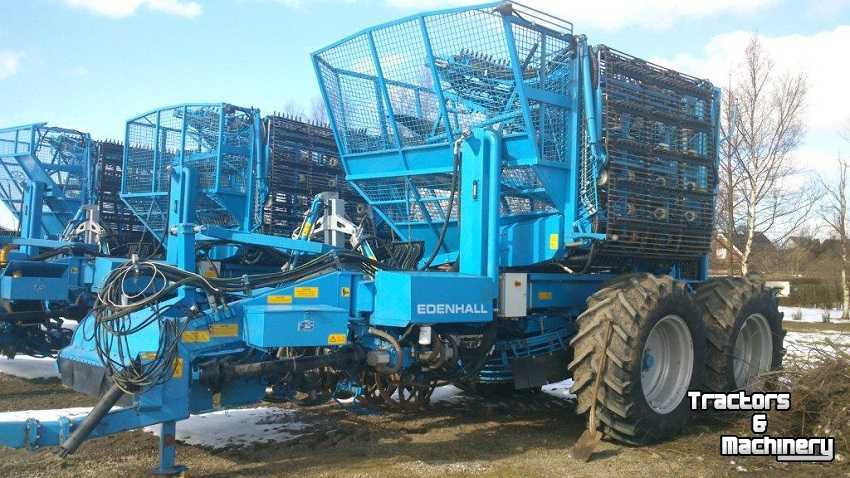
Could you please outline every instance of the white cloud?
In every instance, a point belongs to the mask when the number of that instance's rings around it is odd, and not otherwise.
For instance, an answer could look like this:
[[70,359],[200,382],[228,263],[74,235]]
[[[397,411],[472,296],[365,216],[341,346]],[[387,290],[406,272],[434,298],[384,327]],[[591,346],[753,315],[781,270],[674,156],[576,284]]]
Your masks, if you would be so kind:
[[18,67],[23,54],[19,52],[4,50],[0,50],[0,80],[12,77],[17,73]]
[[64,0],[66,4],[73,7],[85,9],[95,13],[116,18],[121,18],[129,16],[136,12],[139,8],[143,6],[151,10],[177,16],[188,17],[196,17],[202,13],[202,8],[200,3],[196,1],[180,0]]
[[[666,29],[674,25],[680,19],[692,19],[723,15],[748,14],[775,5],[780,0],[599,0],[593,1],[541,0],[526,0],[521,3],[574,23],[580,31],[592,27],[613,31],[629,26],[638,26],[651,29]],[[385,0],[388,5],[403,8],[415,8],[420,9],[481,3],[481,0]]]
[[[850,63],[836,59],[836,53],[846,45],[850,45],[850,25],[843,25],[832,30],[815,33],[811,35],[759,36],[763,45],[771,55],[779,72],[802,72],[806,75],[809,89],[806,113],[806,123],[810,131],[817,134],[834,137],[850,118],[850,91],[847,87],[846,78],[850,76]],[[683,54],[668,58],[654,58],[653,61],[693,75],[709,79],[719,86],[725,86],[728,82],[729,73],[741,62],[744,49],[752,36],[752,32],[739,31],[714,36],[698,55]]]
[[274,3],[278,3],[290,8],[296,9],[300,9],[306,6],[315,4],[319,2],[326,3],[334,3],[332,2],[347,4],[354,4],[359,0],[266,0]]

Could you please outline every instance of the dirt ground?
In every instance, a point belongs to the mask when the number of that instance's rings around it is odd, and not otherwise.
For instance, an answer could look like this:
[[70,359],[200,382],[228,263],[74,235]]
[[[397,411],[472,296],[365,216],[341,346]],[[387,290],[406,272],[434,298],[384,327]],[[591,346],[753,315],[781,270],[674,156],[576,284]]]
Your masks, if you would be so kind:
[[[470,397],[437,404],[419,413],[355,413],[335,405],[298,409],[299,419],[308,424],[309,433],[289,442],[220,450],[178,444],[178,462],[189,467],[188,477],[278,476],[319,477],[425,477],[482,476],[486,477],[639,476],[729,476],[743,474],[758,476],[850,476],[848,461],[826,465],[785,465],[770,459],[731,459],[718,456],[720,433],[744,426],[743,418],[715,419],[697,418],[686,435],[668,443],[635,449],[606,442],[591,462],[582,464],[570,458],[568,451],[584,427],[584,421],[574,415],[572,402],[541,394],[491,401]],[[62,462],[50,449],[33,452],[0,448],[0,477],[144,477],[157,461],[157,439],[151,434],[138,431],[93,440],[83,445],[77,454]],[[55,408],[91,405],[93,400],[63,388],[56,379],[35,381],[0,375],[0,411]]]

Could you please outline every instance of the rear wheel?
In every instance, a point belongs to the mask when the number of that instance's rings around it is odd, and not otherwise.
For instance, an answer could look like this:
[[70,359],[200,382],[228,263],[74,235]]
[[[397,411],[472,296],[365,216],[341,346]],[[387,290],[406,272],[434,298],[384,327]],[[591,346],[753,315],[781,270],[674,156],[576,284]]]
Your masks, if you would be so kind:
[[[578,319],[578,332],[571,342],[575,358],[570,365],[574,380],[573,391],[578,397],[577,412],[587,413],[596,399],[596,418],[606,436],[629,444],[641,444],[660,440],[676,434],[684,427],[690,415],[686,391],[700,387],[705,350],[705,336],[700,316],[684,285],[667,276],[658,277],[648,274],[634,274],[618,279],[588,298],[588,309]],[[602,372],[602,379],[598,392],[594,391],[595,376]],[[607,334],[608,326],[613,332]]]
[[775,295],[760,282],[743,278],[719,278],[711,280],[698,289],[696,299],[705,324],[708,341],[708,355],[705,386],[712,391],[723,392],[755,386],[763,374],[781,366],[784,351],[783,344],[785,332],[782,327],[782,318]]

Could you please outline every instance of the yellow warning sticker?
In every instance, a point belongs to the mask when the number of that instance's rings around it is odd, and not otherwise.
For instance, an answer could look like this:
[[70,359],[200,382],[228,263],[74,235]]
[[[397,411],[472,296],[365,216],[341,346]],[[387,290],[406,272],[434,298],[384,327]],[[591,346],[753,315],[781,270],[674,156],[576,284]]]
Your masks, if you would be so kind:
[[176,379],[181,379],[183,376],[183,359],[179,357],[177,357],[174,361],[174,367],[173,378]]
[[552,292],[550,291],[540,291],[538,294],[538,299],[541,300],[552,300],[553,296]]
[[328,345],[342,345],[346,344],[347,340],[346,334],[330,334],[328,337]]
[[350,297],[350,288],[348,287],[342,287],[341,292],[341,296],[344,297]]
[[267,304],[292,304],[293,299],[291,295],[269,295],[267,298]]
[[213,337],[235,337],[239,336],[239,324],[213,324],[210,328],[210,335]]
[[182,335],[182,340],[184,343],[188,343],[209,342],[210,338],[210,332],[207,330],[193,330],[189,331],[184,331]]
[[555,233],[549,235],[549,249],[552,250],[558,250],[559,248],[559,234]]
[[149,361],[155,360],[157,356],[157,352],[142,352],[139,355],[140,360]]
[[209,269],[205,271],[204,272],[204,277],[209,278],[216,278],[218,277],[217,272],[213,269]]
[[298,298],[313,299],[319,297],[319,287],[296,287],[294,290],[294,297]]

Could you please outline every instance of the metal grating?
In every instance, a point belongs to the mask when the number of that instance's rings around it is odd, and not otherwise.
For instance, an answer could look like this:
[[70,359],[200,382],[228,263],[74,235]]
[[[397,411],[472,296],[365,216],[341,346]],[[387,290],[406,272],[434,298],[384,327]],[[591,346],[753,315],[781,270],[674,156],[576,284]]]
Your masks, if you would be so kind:
[[45,200],[46,209],[43,213],[42,226],[45,237],[57,238],[74,218],[80,206],[94,201],[94,191],[92,183],[93,173],[90,152],[91,142],[88,134],[73,130],[48,126],[42,123],[0,130],[0,199],[18,220],[21,216],[25,184],[30,181],[38,181],[47,185]]
[[[394,161],[399,151],[429,145],[447,145],[462,131],[476,126],[499,129],[503,135],[527,135],[534,146],[535,162],[542,165],[568,162],[570,155],[570,116],[563,102],[550,100],[555,97],[568,101],[567,92],[576,81],[575,50],[571,24],[510,1],[481,6],[453,9],[416,15],[368,29],[314,54],[316,70],[336,132],[344,162],[348,157],[372,152],[375,161]],[[447,175],[431,174],[426,161],[404,175],[387,178],[382,170],[369,179],[360,174],[357,184],[367,201],[384,215],[404,238],[406,226],[443,223],[450,182]],[[503,214],[516,216],[556,210],[549,191],[541,187],[538,168],[505,166],[504,179],[508,197],[502,204]],[[546,102],[527,98],[526,92],[537,91],[537,98],[549,98]],[[426,234],[435,228],[415,229]]]
[[672,259],[702,256],[708,251],[713,227],[714,193],[716,181],[716,100],[713,87],[707,82],[672,71],[605,47],[600,47],[598,59],[603,103],[603,123],[608,155],[609,184],[600,191],[607,213],[600,216],[602,229],[618,240],[602,242],[601,255],[652,257]]
[[257,164],[258,111],[225,104],[187,104],[154,111],[129,121],[127,127],[122,197],[133,212],[157,238],[163,238],[167,222],[167,206],[170,181],[169,175],[172,168],[187,166],[193,171],[197,191],[195,213],[197,223],[233,227],[256,223],[254,216],[246,217],[245,201],[249,200],[252,187],[249,183]]

